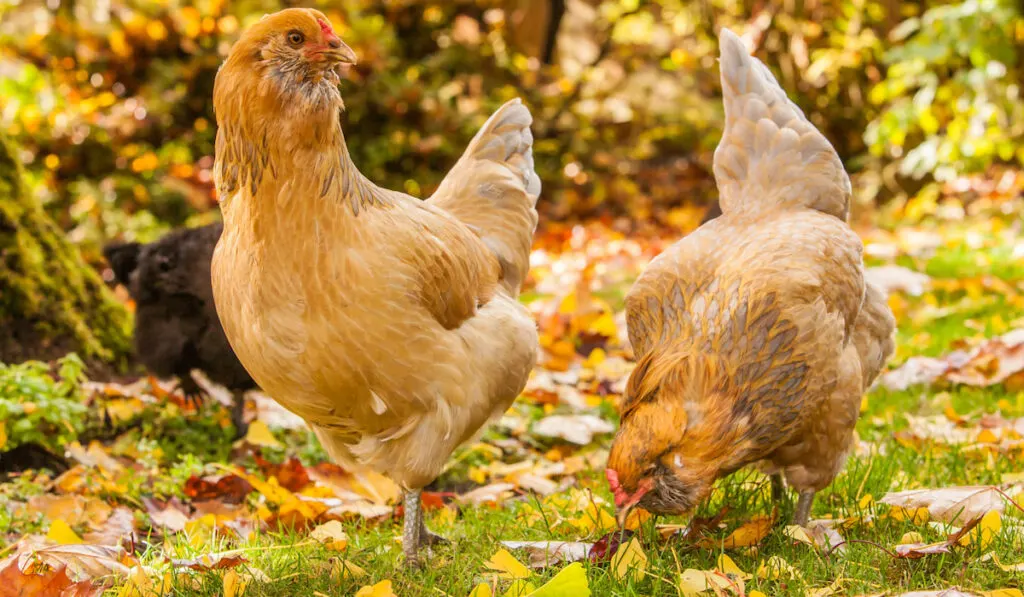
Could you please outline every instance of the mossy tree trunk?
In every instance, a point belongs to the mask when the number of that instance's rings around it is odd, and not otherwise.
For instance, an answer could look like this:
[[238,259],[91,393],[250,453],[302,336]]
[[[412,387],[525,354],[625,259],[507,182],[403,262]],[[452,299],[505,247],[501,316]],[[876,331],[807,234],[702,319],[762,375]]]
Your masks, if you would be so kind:
[[99,275],[85,263],[77,249],[65,239],[63,233],[27,191],[23,183],[21,166],[10,145],[0,135],[0,362],[12,363],[32,359],[48,361],[73,351],[79,354],[90,366],[108,370],[122,367],[130,350],[130,316],[105,285]]

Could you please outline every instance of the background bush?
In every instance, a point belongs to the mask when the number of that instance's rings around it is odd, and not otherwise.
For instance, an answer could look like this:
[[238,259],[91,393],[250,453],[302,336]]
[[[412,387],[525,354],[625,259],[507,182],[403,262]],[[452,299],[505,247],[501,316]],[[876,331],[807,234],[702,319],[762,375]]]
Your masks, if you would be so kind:
[[[744,35],[814,122],[823,129],[858,176],[859,195],[865,200],[912,199],[943,181],[996,166],[1024,163],[1024,103],[1022,99],[1024,25],[1019,4],[1010,0],[972,0],[957,3],[856,0],[807,0],[759,1],[527,0],[385,1],[312,2],[326,12],[361,60],[341,87],[347,108],[343,124],[355,161],[371,180],[422,197],[429,194],[491,111],[511,97],[523,96],[535,114],[537,166],[546,188],[542,209],[548,221],[604,214],[683,225],[693,222],[692,204],[703,205],[714,197],[709,163],[722,123],[716,64],[718,27],[729,26]],[[240,31],[263,14],[290,4],[266,0],[163,2],[139,0],[0,0],[0,126],[19,143],[35,191],[63,227],[93,256],[100,241],[119,235],[149,240],[169,226],[217,218],[210,178],[215,128],[211,97],[215,71]],[[544,45],[545,16],[565,6],[554,48]]]

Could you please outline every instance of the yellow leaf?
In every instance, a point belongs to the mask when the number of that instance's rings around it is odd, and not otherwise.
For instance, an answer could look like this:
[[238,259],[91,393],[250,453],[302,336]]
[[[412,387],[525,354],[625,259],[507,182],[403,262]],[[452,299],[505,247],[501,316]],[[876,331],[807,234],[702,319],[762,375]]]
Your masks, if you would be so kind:
[[995,537],[1000,531],[1002,526],[1000,513],[995,510],[991,510],[984,515],[980,523],[966,535],[960,539],[959,544],[965,546],[972,545],[977,541],[982,550],[987,550],[991,545]]
[[310,533],[311,537],[324,544],[328,549],[339,551],[346,549],[348,542],[348,538],[340,522],[336,520],[332,520],[317,527]]
[[493,593],[491,588],[489,584],[484,583],[480,583],[472,590],[468,597],[492,597]]
[[0,421],[0,449],[3,448],[7,441],[8,437],[4,423]]
[[874,497],[870,494],[866,494],[859,500],[858,504],[859,508],[863,510],[868,508],[874,504]]
[[392,590],[392,582],[389,580],[384,580],[372,586],[364,586],[359,589],[355,595],[355,597],[397,597]]
[[611,560],[611,570],[614,577],[621,580],[629,575],[634,581],[638,581],[643,575],[647,568],[648,562],[647,556],[643,551],[637,538],[633,537],[625,546],[620,546]]
[[159,574],[151,568],[142,566],[134,566],[128,572],[124,584],[117,590],[116,597],[163,597],[171,593],[174,583],[170,573],[165,573],[155,581],[153,577]]
[[911,531],[904,534],[901,538],[898,544],[903,545],[921,543],[925,543],[924,538],[921,533],[915,531]]
[[747,592],[748,597],[768,597],[763,593],[757,590],[753,590],[748,593]]
[[992,591],[982,592],[981,595],[988,597],[1024,597],[1024,594],[1020,589],[1000,589]]
[[685,597],[691,597],[707,590],[710,588],[707,581],[706,574],[704,571],[693,569],[687,569],[681,573],[678,583],[678,589],[681,595]]
[[605,312],[587,326],[587,331],[591,333],[609,338],[613,340],[617,338],[617,329],[612,312],[610,310]]
[[789,537],[798,542],[813,546],[817,545],[816,544],[813,538],[808,533],[806,529],[798,525],[787,525],[784,530],[784,534]]
[[567,566],[548,582],[528,594],[528,597],[589,597],[591,593],[585,570],[581,563],[576,562]]
[[261,446],[275,448],[281,448],[282,446],[275,437],[264,422],[258,420],[251,422],[243,441],[256,446]]
[[766,561],[761,563],[758,568],[756,574],[758,578],[769,580],[791,579],[798,576],[798,572],[785,560],[778,556],[772,556]]
[[510,579],[523,579],[528,578],[531,574],[530,570],[513,556],[506,549],[501,549],[485,562],[485,566],[490,570],[498,573],[499,578]]
[[349,579],[357,579],[366,576],[366,571],[362,568],[348,560],[341,559],[339,560],[334,560],[330,575],[333,581],[337,581]]
[[990,559],[1002,570],[1006,572],[1024,572],[1024,562],[1011,565],[1003,565],[998,558],[997,553],[991,552],[981,559]]
[[653,516],[646,510],[642,508],[635,508],[629,512],[624,525],[627,530],[635,530],[639,529],[641,525]]
[[223,580],[223,597],[240,597],[244,594],[247,584],[244,580],[240,578],[237,572],[230,568],[224,575]]
[[733,531],[730,535],[725,538],[722,544],[723,548],[727,549],[743,547],[748,547],[756,545],[770,533],[773,523],[773,517],[765,515],[758,515],[749,521]]
[[735,562],[726,554],[720,554],[717,562],[716,569],[727,576],[733,576],[747,581],[753,577],[751,575],[741,570]]
[[595,369],[598,365],[606,359],[606,354],[604,350],[599,347],[594,349],[583,363],[583,367],[591,369]]
[[63,519],[58,518],[53,521],[47,534],[47,538],[61,545],[80,544],[84,542],[70,527]]
[[536,587],[531,583],[523,579],[517,579],[512,582],[502,597],[526,597],[535,591]]
[[998,444],[1000,441],[999,437],[990,429],[983,429],[978,435],[975,440],[977,443],[988,444]]

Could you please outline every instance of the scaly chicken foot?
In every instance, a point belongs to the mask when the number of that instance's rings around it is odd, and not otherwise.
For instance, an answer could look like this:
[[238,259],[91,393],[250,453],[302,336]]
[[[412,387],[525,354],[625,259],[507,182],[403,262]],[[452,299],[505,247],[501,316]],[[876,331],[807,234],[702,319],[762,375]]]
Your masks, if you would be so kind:
[[808,524],[811,508],[815,494],[815,491],[804,491],[799,494],[799,496],[794,517],[794,524],[804,527]]
[[406,492],[404,499],[403,548],[407,567],[417,568],[423,566],[419,554],[421,548],[439,544],[448,542],[448,540],[428,530],[424,521],[421,500],[422,489]]

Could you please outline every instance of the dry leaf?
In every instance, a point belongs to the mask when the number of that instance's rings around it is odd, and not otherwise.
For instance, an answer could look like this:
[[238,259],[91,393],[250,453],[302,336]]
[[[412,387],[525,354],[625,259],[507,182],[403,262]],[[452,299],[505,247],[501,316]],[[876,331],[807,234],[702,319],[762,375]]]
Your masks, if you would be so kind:
[[1004,499],[994,486],[963,486],[934,489],[926,489],[889,493],[881,499],[880,503],[896,506],[906,509],[926,508],[932,519],[948,523],[967,521],[982,516],[989,511],[1003,512],[1005,508]]
[[642,578],[648,566],[648,559],[642,548],[638,539],[634,536],[630,541],[616,551],[611,560],[611,572],[614,577],[621,580],[629,576],[635,582]]
[[546,417],[535,423],[532,428],[532,434],[536,436],[555,438],[559,438],[578,445],[589,445],[593,440],[594,435],[612,433],[615,427],[606,420],[594,415],[555,415]]
[[329,549],[339,551],[346,549],[348,545],[348,537],[339,521],[333,520],[316,527],[310,534],[312,538],[322,543]]
[[538,570],[563,563],[570,563],[585,559],[594,544],[590,543],[576,542],[542,541],[502,541],[502,545],[510,549],[525,549],[529,557],[529,566]]
[[[758,515],[736,529],[720,543],[723,549],[732,549],[757,545],[770,533],[774,523],[774,516]],[[719,543],[709,537],[700,542],[703,547],[714,547]]]

